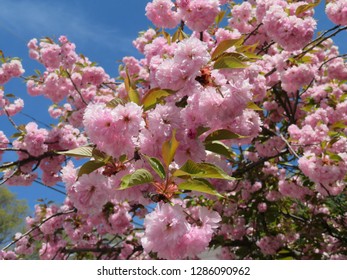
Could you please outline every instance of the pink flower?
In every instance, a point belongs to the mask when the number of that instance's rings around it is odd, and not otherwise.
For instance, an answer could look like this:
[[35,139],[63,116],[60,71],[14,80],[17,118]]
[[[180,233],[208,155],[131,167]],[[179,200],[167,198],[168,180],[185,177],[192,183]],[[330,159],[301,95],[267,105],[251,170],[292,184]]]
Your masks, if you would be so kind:
[[158,204],[154,211],[146,216],[144,221],[145,233],[141,240],[142,245],[146,253],[155,252],[157,253],[159,258],[170,259],[175,259],[181,255],[179,251],[178,245],[184,235],[189,232],[190,226],[185,219],[185,215],[182,208],[178,205],[172,206],[169,204]]
[[219,0],[190,0],[188,1],[179,1],[178,4],[179,9],[178,10],[181,16],[189,28],[194,31],[199,32],[205,31],[213,23],[215,18],[220,11],[219,4]]
[[96,144],[99,149],[115,157],[118,157],[124,154],[132,156],[137,142],[136,138],[139,134],[140,130],[144,127],[144,122],[142,118],[142,108],[131,102],[124,105],[119,105],[114,109],[106,107],[106,104],[91,104],[86,108],[83,119],[83,123],[87,133],[92,142]]
[[174,6],[174,4],[169,0],[154,0],[146,5],[146,15],[153,23],[156,27],[163,28],[173,28],[177,26],[180,20],[179,16],[176,11],[173,10]]
[[85,174],[80,177],[77,182],[76,182],[70,187],[68,189],[69,196],[72,202],[77,209],[82,212],[92,214],[94,215],[100,213],[104,204],[112,198],[112,189],[107,178],[96,171],[87,175]]
[[[6,136],[3,132],[3,131],[0,130],[0,148],[4,149],[5,148],[8,146],[9,142],[9,141]],[[2,155],[4,152],[0,150],[0,162],[2,159]]]
[[284,242],[283,241],[283,237],[282,235],[279,235],[275,236],[266,236],[257,241],[256,244],[261,250],[261,252],[265,255],[275,255],[279,248],[281,248]]
[[272,38],[286,50],[291,51],[297,50],[301,48],[311,41],[316,27],[316,21],[311,17],[307,17],[303,19],[295,16],[288,16],[282,7],[278,5],[274,5],[269,8],[264,17],[263,20],[264,27],[268,36]]
[[329,1],[329,2],[326,6],[325,10],[328,17],[332,22],[338,25],[347,25],[347,2],[344,0],[332,0],[334,1]]

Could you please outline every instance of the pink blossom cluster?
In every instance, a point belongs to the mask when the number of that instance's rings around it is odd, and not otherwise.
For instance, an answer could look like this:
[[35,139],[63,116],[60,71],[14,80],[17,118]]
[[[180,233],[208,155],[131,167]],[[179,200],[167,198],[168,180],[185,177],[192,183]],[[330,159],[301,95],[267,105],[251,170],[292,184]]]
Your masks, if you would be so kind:
[[164,60],[159,64],[157,70],[156,68],[155,80],[158,86],[162,88],[165,88],[174,90],[178,90],[184,87],[188,81],[194,79],[198,75],[199,71],[209,60],[210,55],[207,51],[207,46],[202,42],[194,37],[192,37],[183,41],[178,44],[174,54],[173,58]]
[[[208,210],[207,208],[202,208],[192,209],[193,213],[188,215],[181,206],[177,205],[171,206],[168,204],[159,204],[153,212],[147,215],[144,221],[144,224],[146,228],[144,235],[141,239],[145,252],[157,252],[159,258],[170,259],[180,259],[188,257],[186,256],[195,257],[206,249],[211,239],[213,233],[213,229],[217,228],[221,218],[217,212]],[[185,222],[187,214],[191,219],[193,224],[186,221]]]
[[139,135],[140,129],[144,127],[144,121],[142,118],[142,109],[136,103],[129,103],[125,105],[118,105],[115,109],[108,108],[102,103],[97,104],[91,104],[86,108],[83,121],[86,131],[91,139],[97,146],[101,150],[114,157],[118,157],[124,154],[130,156],[133,154],[137,141]]
[[[62,35],[57,43],[48,38],[29,41],[29,56],[43,65],[45,70],[25,79],[30,96],[44,95],[54,103],[47,109],[57,125],[43,128],[33,121],[23,125],[14,125],[16,131],[12,138],[0,130],[0,157],[5,158],[4,153],[11,152],[17,157],[13,162],[0,164],[2,181],[9,185],[30,185],[38,181],[52,188],[64,186],[67,197],[61,206],[45,202],[36,206],[34,215],[26,219],[28,234],[16,234],[13,252],[0,251],[0,259],[11,259],[38,254],[41,259],[200,259],[212,248],[219,252],[215,257],[226,259],[279,259],[291,257],[297,259],[346,259],[346,216],[347,132],[346,63],[327,33],[318,41],[312,41],[316,25],[313,1],[253,0],[238,4],[215,0],[153,0],[146,5],[146,15],[157,28],[141,32],[133,44],[143,57],[126,56],[122,59],[118,78],[111,78],[104,69],[76,52],[76,46]],[[10,117],[25,105],[19,100],[12,102],[2,86],[0,92],[0,113],[14,123]],[[325,10],[334,23],[344,25],[344,1],[330,1]],[[7,78],[21,76],[23,71],[18,59],[2,63],[0,74],[8,70]],[[331,31],[342,32],[344,27],[336,27]],[[163,28],[176,29],[169,33]]]
[[11,78],[15,77],[19,77],[25,72],[20,61],[15,59],[11,60],[11,61],[3,63],[0,68],[0,85],[3,85],[8,82]]
[[201,32],[206,30],[209,26],[213,24],[214,20],[218,14],[220,10],[219,5],[219,0],[180,0],[176,1],[178,8],[178,12],[185,23],[190,29],[197,32]]
[[346,1],[342,0],[332,0],[334,1],[329,1],[326,6],[325,10],[328,17],[332,22],[338,25],[347,25],[347,5]]
[[272,38],[286,50],[291,51],[297,50],[303,47],[312,39],[316,26],[316,22],[312,17],[298,18],[297,16],[293,15],[288,16],[282,6],[278,5],[272,5],[266,12],[264,17],[262,21],[265,29],[268,36]]
[[146,15],[152,22],[155,26],[162,28],[172,28],[176,27],[180,20],[179,15],[178,17],[177,11],[172,10],[175,6],[173,2],[169,0],[154,0],[154,1],[147,4],[146,9]]
[[[8,146],[9,142],[9,141],[3,131],[0,131],[0,149],[4,149]],[[3,153],[4,155],[4,151],[0,150],[0,161],[2,158]]]

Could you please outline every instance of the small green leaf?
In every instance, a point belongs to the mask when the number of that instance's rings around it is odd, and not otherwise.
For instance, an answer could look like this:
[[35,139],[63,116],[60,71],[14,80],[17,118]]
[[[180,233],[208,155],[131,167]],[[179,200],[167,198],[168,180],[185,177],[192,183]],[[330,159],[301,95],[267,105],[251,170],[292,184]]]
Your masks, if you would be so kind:
[[211,129],[208,127],[199,126],[197,129],[197,135],[200,136],[204,133],[208,131],[209,130]]
[[141,105],[140,98],[139,94],[137,90],[131,87],[129,90],[128,94],[129,96],[130,101],[131,101],[137,104],[137,105]]
[[[246,55],[246,53],[252,53],[250,54],[255,55],[254,53],[256,49],[259,44],[259,42],[256,43],[251,45],[242,45],[236,48],[237,52],[238,52],[242,53]],[[261,56],[256,56],[257,58],[261,58]]]
[[335,122],[333,125],[332,123],[331,129],[335,130],[336,129],[343,129],[347,128],[347,125],[342,121],[339,121]]
[[17,132],[13,134],[9,137],[13,138],[17,138],[25,136],[25,133],[23,132]]
[[242,36],[241,38],[237,39],[230,39],[220,42],[213,52],[210,59],[215,60],[220,56],[227,50],[231,47],[236,46],[236,47],[241,46],[242,43],[244,39]]
[[333,92],[333,88],[331,86],[327,86],[324,90],[328,93],[332,93]]
[[219,141],[213,141],[205,143],[205,149],[214,153],[224,156],[229,159],[231,159],[233,155],[232,151],[230,150],[228,146],[227,146],[223,143]]
[[297,8],[295,12],[295,15],[298,16],[303,13],[317,6],[320,2],[320,0],[317,0],[313,3],[312,3],[301,5],[298,7]]
[[220,129],[222,130],[217,130],[213,132],[206,137],[205,142],[207,142],[217,140],[223,140],[236,139],[245,138],[245,137],[230,131],[225,129]]
[[120,189],[118,190],[122,190],[135,186],[152,182],[153,181],[153,177],[151,173],[148,170],[144,169],[139,169],[134,172],[134,173],[126,175],[121,179]]
[[123,163],[127,160],[127,156],[124,154],[125,155],[121,155],[119,158],[119,160],[122,164]]
[[161,33],[165,39],[166,39],[168,44],[170,45],[171,43],[171,38],[170,34],[163,30]]
[[131,84],[130,78],[127,68],[125,70],[126,75],[124,79],[124,84],[126,92],[129,94],[129,91],[132,85]]
[[223,10],[219,12],[215,19],[215,22],[218,26],[219,24],[223,19],[226,13],[226,12],[227,11]]
[[213,69],[241,69],[246,68],[249,66],[243,62],[238,58],[235,56],[223,56],[219,58],[218,58],[215,63],[213,67],[215,68]]
[[196,163],[192,160],[188,160],[180,169],[176,170],[173,174],[173,176],[177,177],[181,177],[188,178],[186,177],[199,178],[221,179],[228,180],[233,180],[234,178],[225,173],[222,169],[217,166],[213,164],[207,163]]
[[156,173],[163,179],[167,178],[166,177],[166,173],[164,168],[160,160],[154,157],[149,157],[145,155],[143,155],[143,156],[151,166]]
[[97,161],[106,163],[110,160],[110,156],[103,152],[95,148],[94,148],[92,152],[92,157]]
[[95,148],[88,146],[83,146],[71,150],[65,151],[56,151],[57,154],[66,155],[66,156],[81,157],[92,157],[93,155],[93,149]]
[[164,142],[162,146],[162,155],[164,162],[167,168],[169,166],[174,158],[174,156],[179,145],[179,142],[175,139],[176,132],[175,128],[172,132],[172,136],[170,140]]
[[326,152],[328,156],[329,156],[330,160],[337,162],[342,162],[343,160],[340,155],[327,151]]
[[156,88],[154,88],[147,92],[143,99],[142,98],[142,103],[145,111],[150,109],[152,108],[163,99],[173,93],[173,91],[164,89]]
[[119,105],[124,105],[125,103],[123,99],[117,97],[115,98],[110,101],[106,103],[106,107],[111,108],[111,109],[115,108]]
[[192,179],[194,180],[189,180],[178,185],[178,188],[181,190],[187,190],[200,192],[209,194],[214,195],[220,197],[224,197],[220,194],[219,194],[207,180],[197,179]]
[[261,109],[258,105],[253,102],[250,102],[248,103],[246,108],[249,109],[257,111],[263,111],[263,109]]
[[105,163],[104,162],[96,161],[89,161],[87,162],[81,166],[78,172],[78,177],[82,176],[84,174],[89,174],[96,170],[105,165]]
[[189,37],[188,36],[186,33],[183,32],[183,31],[180,26],[172,36],[172,42],[181,41]]

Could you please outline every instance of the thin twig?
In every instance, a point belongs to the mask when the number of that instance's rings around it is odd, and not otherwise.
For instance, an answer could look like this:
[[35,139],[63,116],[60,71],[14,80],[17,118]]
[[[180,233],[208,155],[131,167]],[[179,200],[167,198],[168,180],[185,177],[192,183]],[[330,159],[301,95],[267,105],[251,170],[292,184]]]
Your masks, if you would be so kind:
[[32,228],[26,232],[18,238],[14,240],[3,248],[1,249],[4,250],[5,250],[12,246],[12,245],[16,243],[23,238],[40,227],[45,223],[51,219],[55,217],[62,216],[60,215],[65,215],[78,212],[77,211],[75,208],[65,212],[59,212],[54,214],[47,218],[43,220],[37,225]]
[[257,25],[256,28],[247,35],[243,42],[243,44],[252,36],[256,34],[256,33],[263,24],[264,23],[261,23]]
[[70,74],[67,70],[66,72],[75,89],[78,93],[83,103],[87,106],[88,104],[84,99],[81,92],[80,91],[77,86],[72,79]]
[[283,135],[279,133],[278,135],[285,143],[294,156],[299,159],[300,158],[293,148],[292,148],[290,144],[287,140]]

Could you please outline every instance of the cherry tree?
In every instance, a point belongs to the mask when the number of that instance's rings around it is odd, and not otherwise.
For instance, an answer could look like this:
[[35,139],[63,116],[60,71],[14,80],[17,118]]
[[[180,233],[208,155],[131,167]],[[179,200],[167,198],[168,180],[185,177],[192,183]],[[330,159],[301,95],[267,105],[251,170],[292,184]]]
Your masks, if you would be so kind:
[[[239,4],[226,0],[154,0],[146,5],[146,15],[155,26],[141,33],[133,43],[142,58],[123,57],[118,77],[110,77],[103,68],[77,52],[75,45],[62,35],[57,42],[47,38],[28,42],[29,56],[43,65],[45,70],[24,78],[21,61],[3,56],[0,71],[0,114],[4,121],[9,121],[16,131],[12,136],[0,131],[0,157],[6,153],[16,154],[16,160],[1,163],[1,184],[29,186],[39,179],[48,187],[64,184],[67,197],[62,205],[42,204],[36,206],[34,216],[26,219],[27,231],[16,235],[11,243],[0,250],[0,259],[27,258],[36,253],[43,259],[200,259],[203,253],[212,250],[219,259],[347,259],[347,204],[346,199],[347,149],[347,73],[346,54],[340,54],[332,39],[338,33],[344,34],[347,29],[347,2],[343,0],[326,0],[325,13],[333,24],[331,29],[316,34],[315,8],[321,1],[249,0]],[[28,94],[33,97],[41,95],[53,101],[48,111],[57,124],[48,129],[33,121],[26,124],[17,124],[14,116],[24,108],[24,100],[6,94],[6,82],[19,77],[25,80]]]

